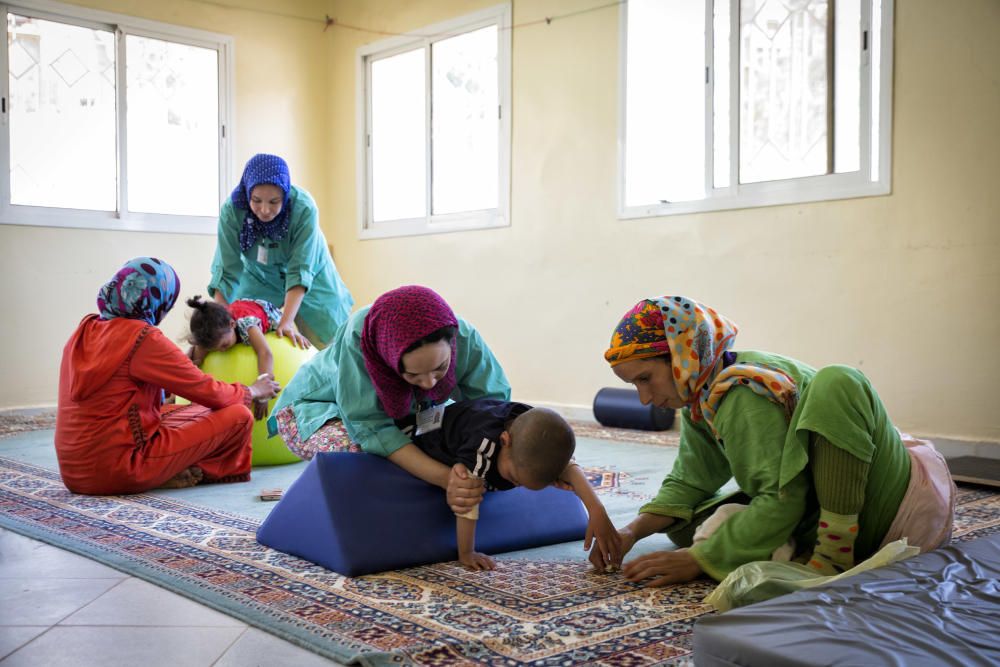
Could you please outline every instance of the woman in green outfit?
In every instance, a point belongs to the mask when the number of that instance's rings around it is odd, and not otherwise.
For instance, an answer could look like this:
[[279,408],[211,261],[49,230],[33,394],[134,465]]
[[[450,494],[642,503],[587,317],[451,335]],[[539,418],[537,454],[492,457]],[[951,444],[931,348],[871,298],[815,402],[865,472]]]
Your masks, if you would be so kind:
[[238,299],[264,300],[280,308],[282,316],[275,329],[278,336],[288,336],[295,343],[304,347],[307,340],[320,347],[327,345],[339,325],[347,319],[354,302],[331,259],[324,235],[319,227],[316,203],[308,192],[291,184],[288,166],[281,157],[258,153],[247,162],[240,182],[221,208],[218,229],[218,243],[208,290],[215,300],[225,306]]
[[440,427],[444,405],[447,401],[486,398],[510,400],[510,386],[503,370],[477,330],[455,314],[443,298],[429,288],[413,285],[397,288],[380,296],[372,305],[358,310],[337,332],[330,346],[304,364],[280,395],[268,424],[271,436],[279,433],[289,449],[302,458],[311,459],[317,452],[362,451],[383,456],[423,480],[449,490],[449,502],[457,512],[467,511],[477,504],[483,492],[479,482],[430,458],[397,427],[395,420],[416,413],[418,435]]
[[[951,531],[954,491],[945,462],[929,443],[902,439],[869,381],[857,370],[839,365],[816,370],[796,360],[770,353],[732,350],[737,327],[712,309],[683,297],[666,296],[639,302],[620,320],[605,356],[618,378],[635,385],[643,403],[681,410],[681,438],[677,461],[656,495],[620,533],[625,554],[642,538],[664,531],[680,549],[650,553],[624,564],[625,576],[655,586],[688,581],[704,573],[719,581],[743,563],[770,559],[772,552],[793,537],[798,548],[797,559],[824,575],[839,573],[868,558],[884,544],[906,536],[910,544],[929,550],[947,542]],[[726,520],[710,538],[691,547],[692,533],[727,497],[717,491],[733,477],[748,508]]]

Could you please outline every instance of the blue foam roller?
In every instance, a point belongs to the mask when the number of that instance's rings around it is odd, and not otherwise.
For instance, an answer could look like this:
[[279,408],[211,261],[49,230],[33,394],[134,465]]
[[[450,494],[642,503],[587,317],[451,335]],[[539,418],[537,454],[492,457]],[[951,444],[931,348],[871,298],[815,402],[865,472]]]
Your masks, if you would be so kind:
[[636,390],[624,388],[601,388],[596,395],[593,404],[593,412],[596,420],[605,426],[655,431],[668,430],[673,424],[675,411],[670,408],[662,408],[652,405],[643,405]]
[[[317,453],[258,529],[257,540],[264,545],[305,559],[344,575],[353,576],[457,559],[455,516],[448,507],[444,490],[416,478],[383,457],[361,453]],[[587,512],[574,493],[550,487],[537,492],[521,488],[487,493],[481,505],[476,534],[476,551],[491,554],[583,539],[586,530]]]

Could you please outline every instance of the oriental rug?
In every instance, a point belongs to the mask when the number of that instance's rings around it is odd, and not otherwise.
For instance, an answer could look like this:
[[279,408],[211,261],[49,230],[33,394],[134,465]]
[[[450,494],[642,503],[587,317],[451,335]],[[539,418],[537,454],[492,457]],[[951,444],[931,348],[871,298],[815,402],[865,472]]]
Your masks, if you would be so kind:
[[[254,537],[264,511],[247,504],[235,513],[193,500],[183,491],[107,497],[79,496],[66,491],[51,460],[35,450],[51,448],[51,431],[37,433],[37,447],[23,433],[0,443],[0,526],[86,556],[179,593],[339,662],[367,665],[491,665],[665,665],[689,662],[693,627],[698,618],[715,612],[702,602],[715,583],[707,581],[649,590],[629,583],[619,574],[591,574],[578,543],[563,551],[543,548],[498,557],[497,571],[467,572],[454,561],[349,579],[308,562],[261,546]],[[593,441],[591,458],[581,456],[587,475],[618,525],[656,490],[672,448]],[[1000,531],[1000,494],[978,488],[961,488],[955,525],[955,540],[963,541]],[[248,485],[225,485],[228,493]],[[598,464],[613,459],[619,465]]]

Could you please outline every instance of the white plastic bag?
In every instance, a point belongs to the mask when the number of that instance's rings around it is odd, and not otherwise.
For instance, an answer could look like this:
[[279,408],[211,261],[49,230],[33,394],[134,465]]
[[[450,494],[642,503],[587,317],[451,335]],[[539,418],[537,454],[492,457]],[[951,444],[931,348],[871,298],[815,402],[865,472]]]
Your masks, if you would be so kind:
[[733,570],[706,598],[704,602],[723,612],[730,609],[770,599],[800,590],[832,582],[912,557],[920,553],[919,547],[908,546],[906,537],[886,545],[871,557],[842,573],[830,576],[817,575],[812,568],[797,563],[770,561],[751,562]]

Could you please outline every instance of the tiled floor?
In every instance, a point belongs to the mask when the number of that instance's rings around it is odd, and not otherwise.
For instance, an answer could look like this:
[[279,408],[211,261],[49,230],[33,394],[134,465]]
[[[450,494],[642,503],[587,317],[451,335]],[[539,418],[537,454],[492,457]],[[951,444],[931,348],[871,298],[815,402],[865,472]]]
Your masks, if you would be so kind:
[[123,666],[208,667],[279,666],[318,667],[338,664],[186,598],[67,551],[0,529],[0,666],[9,667],[24,665],[54,667]]

